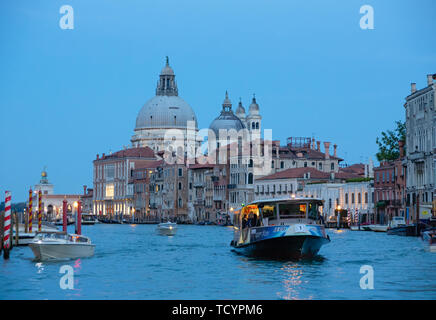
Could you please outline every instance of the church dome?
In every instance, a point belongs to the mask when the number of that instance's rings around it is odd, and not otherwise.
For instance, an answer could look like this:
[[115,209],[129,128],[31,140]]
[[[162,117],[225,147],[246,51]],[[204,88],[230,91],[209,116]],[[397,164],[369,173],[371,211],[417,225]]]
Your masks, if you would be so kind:
[[186,129],[188,121],[195,121],[195,129],[197,129],[197,121],[195,113],[188,103],[178,96],[178,90],[173,69],[169,65],[168,57],[166,57],[166,66],[162,69],[156,90],[156,96],[147,101],[140,111],[137,117],[135,130],[148,129],[164,129],[171,128]]
[[146,102],[138,114],[136,121],[136,129],[155,128],[187,128],[187,121],[195,121],[195,128],[197,128],[197,120],[194,112],[187,102],[186,102],[181,98],[177,96],[155,96]]
[[228,94],[226,91],[226,97],[223,103],[223,109],[220,114],[211,124],[209,128],[214,131],[217,138],[219,134],[219,130],[226,130],[235,129],[237,132],[245,127],[243,123],[233,112],[231,108],[232,106],[230,99],[228,98]]

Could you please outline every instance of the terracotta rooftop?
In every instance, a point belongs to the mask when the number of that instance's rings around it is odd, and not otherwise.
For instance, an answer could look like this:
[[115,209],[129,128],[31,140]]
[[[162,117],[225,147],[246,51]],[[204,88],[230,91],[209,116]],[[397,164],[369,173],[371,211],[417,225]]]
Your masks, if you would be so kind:
[[145,160],[144,162],[140,163],[137,164],[137,167],[133,170],[149,169],[153,169],[158,167],[162,165],[164,161],[165,160]]
[[147,147],[141,147],[137,148],[132,148],[121,150],[111,154],[100,157],[98,160],[108,159],[119,158],[142,158],[155,159],[156,157],[154,152],[151,148]]

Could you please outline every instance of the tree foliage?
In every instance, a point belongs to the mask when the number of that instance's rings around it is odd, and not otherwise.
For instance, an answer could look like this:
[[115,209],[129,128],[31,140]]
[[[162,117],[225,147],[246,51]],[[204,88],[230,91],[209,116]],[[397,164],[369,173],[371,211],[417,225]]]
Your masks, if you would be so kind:
[[396,127],[393,131],[388,129],[386,132],[382,132],[380,137],[376,138],[376,142],[379,148],[379,152],[376,155],[378,161],[391,161],[397,159],[399,156],[399,150],[398,141],[405,141],[406,131],[406,127],[404,122],[400,121],[395,121]]

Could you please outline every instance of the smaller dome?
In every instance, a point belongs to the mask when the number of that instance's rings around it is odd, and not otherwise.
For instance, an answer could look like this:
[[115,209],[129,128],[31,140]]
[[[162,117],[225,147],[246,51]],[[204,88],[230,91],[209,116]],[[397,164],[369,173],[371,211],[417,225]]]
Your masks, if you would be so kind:
[[257,104],[255,96],[254,96],[252,100],[252,102],[250,106],[249,107],[249,113],[252,114],[258,114],[259,112],[259,105]]
[[209,128],[214,132],[218,139],[219,134],[219,130],[228,130],[233,129],[238,131],[245,128],[243,123],[233,112],[231,107],[232,105],[226,90],[226,96],[222,106],[224,106],[220,114],[211,124]]

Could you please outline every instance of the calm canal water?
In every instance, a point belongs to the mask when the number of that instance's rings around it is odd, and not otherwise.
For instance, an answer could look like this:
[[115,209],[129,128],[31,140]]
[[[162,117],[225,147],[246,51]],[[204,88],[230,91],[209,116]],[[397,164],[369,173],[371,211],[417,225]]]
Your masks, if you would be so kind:
[[[321,249],[319,258],[309,261],[269,261],[246,258],[231,251],[229,246],[233,230],[229,227],[181,225],[176,236],[170,237],[156,235],[156,225],[101,225],[83,226],[83,233],[91,238],[96,245],[96,253],[92,258],[63,262],[39,263],[32,261],[33,255],[29,247],[14,248],[8,261],[0,260],[0,299],[436,299],[436,254],[428,252],[419,238],[392,236],[381,233],[328,230],[332,242]],[[62,274],[58,271],[63,264],[69,264],[75,269],[74,290],[62,290],[59,284]],[[362,275],[359,271],[362,265],[371,265],[374,270],[374,290],[361,290],[359,283]]]

